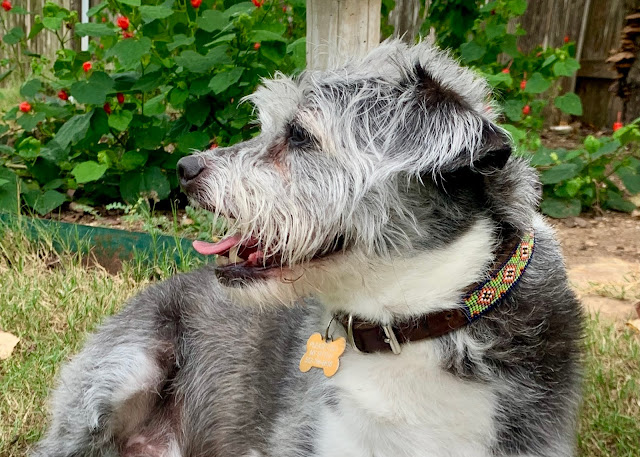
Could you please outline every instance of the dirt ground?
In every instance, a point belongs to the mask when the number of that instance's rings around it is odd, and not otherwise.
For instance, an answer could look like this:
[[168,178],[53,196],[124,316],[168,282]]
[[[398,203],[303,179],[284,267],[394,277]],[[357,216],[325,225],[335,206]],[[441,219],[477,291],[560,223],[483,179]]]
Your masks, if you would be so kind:
[[624,320],[637,317],[634,307],[640,300],[640,216],[607,212],[600,216],[585,216],[561,220],[551,220],[552,225],[556,228],[564,253],[570,280],[587,309],[600,313],[601,316],[618,320]]

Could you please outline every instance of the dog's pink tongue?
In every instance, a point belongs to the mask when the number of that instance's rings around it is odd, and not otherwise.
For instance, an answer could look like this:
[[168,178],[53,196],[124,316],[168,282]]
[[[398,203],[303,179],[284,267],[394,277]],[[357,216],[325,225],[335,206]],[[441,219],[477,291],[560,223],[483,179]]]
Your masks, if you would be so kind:
[[237,235],[228,237],[216,243],[211,243],[203,241],[194,241],[192,245],[197,252],[203,255],[207,255],[222,254],[227,253],[231,248],[240,243],[241,239],[241,235]]

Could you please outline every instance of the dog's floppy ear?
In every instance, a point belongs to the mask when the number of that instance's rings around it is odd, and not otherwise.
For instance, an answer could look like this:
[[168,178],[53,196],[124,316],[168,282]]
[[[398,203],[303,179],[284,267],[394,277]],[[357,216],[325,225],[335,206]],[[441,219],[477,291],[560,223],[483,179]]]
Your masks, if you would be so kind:
[[483,127],[480,145],[477,151],[472,156],[470,165],[472,170],[482,173],[504,168],[512,152],[511,140],[505,131],[488,121],[483,121]]

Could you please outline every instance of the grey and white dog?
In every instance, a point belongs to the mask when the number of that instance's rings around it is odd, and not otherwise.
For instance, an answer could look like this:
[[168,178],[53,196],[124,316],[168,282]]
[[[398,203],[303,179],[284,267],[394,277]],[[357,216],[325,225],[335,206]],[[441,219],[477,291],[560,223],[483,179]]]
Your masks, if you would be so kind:
[[[63,371],[52,399],[52,419],[44,439],[33,450],[32,456],[259,457],[319,456],[364,457],[574,456],[576,417],[580,397],[582,310],[568,286],[560,250],[551,230],[536,211],[540,190],[535,171],[523,160],[512,157],[508,135],[493,123],[496,111],[486,82],[442,52],[425,44],[410,47],[392,40],[381,45],[366,58],[331,71],[305,73],[295,80],[278,74],[248,98],[255,104],[262,130],[258,137],[232,147],[209,150],[181,160],[178,167],[185,192],[202,206],[229,219],[232,235],[218,243],[196,245],[201,252],[230,256],[230,263],[181,275],[149,288],[107,321]],[[489,277],[506,238],[535,232],[535,252],[516,286],[493,310],[470,324],[442,336],[402,344],[401,352],[360,353],[348,345],[333,378],[316,369],[302,374],[298,366],[308,338],[316,332],[338,339],[346,330],[333,316],[352,314],[368,322],[392,325],[442,310],[460,308],[464,289]]]

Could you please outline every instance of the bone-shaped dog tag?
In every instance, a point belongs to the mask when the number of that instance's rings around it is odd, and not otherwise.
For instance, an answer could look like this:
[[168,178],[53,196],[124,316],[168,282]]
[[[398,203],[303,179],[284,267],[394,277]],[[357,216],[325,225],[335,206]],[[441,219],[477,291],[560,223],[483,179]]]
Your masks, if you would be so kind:
[[327,377],[333,376],[337,371],[339,367],[339,358],[345,350],[346,346],[346,342],[345,338],[341,337],[331,341],[326,342],[320,333],[313,333],[307,341],[306,352],[301,359],[299,367],[302,372],[308,372],[312,367],[321,368]]

